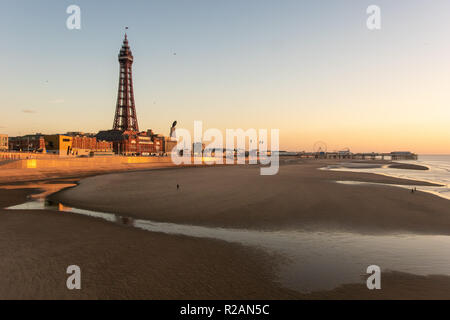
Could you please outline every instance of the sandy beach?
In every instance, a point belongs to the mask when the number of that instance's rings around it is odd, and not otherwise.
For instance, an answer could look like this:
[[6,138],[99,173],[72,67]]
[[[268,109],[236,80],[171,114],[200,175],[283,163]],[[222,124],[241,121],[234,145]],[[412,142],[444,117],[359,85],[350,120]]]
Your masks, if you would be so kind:
[[[25,298],[42,299],[309,299],[450,299],[450,277],[442,275],[417,275],[393,271],[383,272],[383,291],[368,291],[364,282],[343,284],[333,289],[305,293],[288,288],[279,280],[278,269],[287,262],[285,257],[249,246],[217,240],[150,232],[89,217],[46,210],[1,210],[0,211],[0,245],[3,258],[0,263],[0,274],[9,275],[0,279],[0,298],[7,299]],[[79,208],[116,213],[129,217],[164,222],[212,227],[280,231],[290,230],[327,231],[339,231],[375,235],[403,233],[434,235],[448,235],[450,231],[450,208],[447,200],[419,192],[413,194],[405,189],[381,185],[342,185],[334,181],[363,181],[380,183],[413,185],[422,183],[369,174],[317,170],[326,163],[300,160],[283,164],[278,175],[270,177],[260,176],[257,167],[245,166],[168,169],[98,175],[81,179],[78,186],[54,194],[49,198]],[[30,195],[42,192],[38,185],[30,184],[26,187],[0,188],[0,207],[4,208],[25,202]],[[65,285],[66,269],[69,264],[82,265],[83,288],[79,291],[68,291]],[[75,181],[66,180],[59,182],[67,188]],[[178,182],[180,190],[175,189]]]
[[[271,270],[272,264],[267,261],[270,257],[254,252],[248,253],[249,249],[219,241],[194,239],[147,232],[113,225],[94,219],[72,215],[59,215],[52,212],[34,211],[7,212],[1,211],[1,239],[0,244],[2,255],[0,269],[3,275],[0,280],[0,299],[181,299],[189,297],[193,299],[234,298],[238,297],[255,299],[268,298],[294,298],[295,294],[276,285]],[[72,264],[82,265],[82,291],[69,291],[66,287],[66,267]]]
[[[367,185],[342,185],[335,182],[345,180],[392,184],[421,185],[426,183],[410,181],[371,174],[317,170],[323,164],[311,161],[303,163],[291,163],[283,166],[276,176],[260,176],[258,167],[252,166],[170,169],[95,176],[81,180],[79,186],[53,195],[51,199],[60,201],[69,206],[105,212],[111,212],[136,218],[165,222],[223,227],[262,229],[294,228],[321,229],[336,229],[363,233],[404,231],[435,234],[450,234],[450,208],[447,201],[425,193],[411,193],[407,190],[395,187]],[[177,183],[181,186],[179,191],[176,187]]]

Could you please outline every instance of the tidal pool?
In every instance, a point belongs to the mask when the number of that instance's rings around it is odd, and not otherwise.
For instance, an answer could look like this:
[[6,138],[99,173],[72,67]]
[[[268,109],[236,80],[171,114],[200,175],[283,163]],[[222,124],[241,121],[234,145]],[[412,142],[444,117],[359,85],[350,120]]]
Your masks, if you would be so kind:
[[307,292],[332,289],[342,284],[363,282],[367,267],[374,264],[380,266],[383,272],[388,270],[404,272],[421,275],[429,275],[433,274],[450,275],[450,236],[405,234],[385,235],[364,235],[355,233],[326,231],[319,232],[303,231],[262,231],[242,229],[220,228],[157,222],[130,218],[112,213],[99,212],[64,206],[62,203],[56,203],[45,200],[28,202],[8,208],[10,210],[53,210],[65,213],[78,214],[99,218],[112,223],[116,223],[153,232],[202,238],[211,238],[261,249],[285,257],[277,262],[279,281],[283,286],[302,292]]

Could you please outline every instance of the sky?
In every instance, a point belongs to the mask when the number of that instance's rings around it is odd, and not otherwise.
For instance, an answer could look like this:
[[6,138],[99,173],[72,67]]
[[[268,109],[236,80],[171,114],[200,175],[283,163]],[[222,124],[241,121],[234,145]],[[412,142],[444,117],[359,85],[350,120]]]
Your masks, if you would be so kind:
[[[388,152],[396,150],[408,150],[423,154],[450,154],[450,1],[330,0],[177,0],[139,1],[94,0],[0,0],[0,98],[0,132],[11,136],[35,133],[63,133],[69,131],[95,132],[112,128],[116,102],[119,68],[117,57],[123,40],[125,26],[129,26],[128,37],[134,57],[133,72],[134,91],[139,127],[167,135],[173,121],[178,120],[178,127],[192,129],[195,120],[202,120],[204,128],[235,129],[280,129],[280,150],[311,151],[316,141],[324,141],[329,151],[348,148],[355,152]],[[81,30],[70,30],[66,27],[67,7],[76,3],[81,9]],[[366,25],[368,5],[378,5],[381,10],[381,30],[369,30]]]

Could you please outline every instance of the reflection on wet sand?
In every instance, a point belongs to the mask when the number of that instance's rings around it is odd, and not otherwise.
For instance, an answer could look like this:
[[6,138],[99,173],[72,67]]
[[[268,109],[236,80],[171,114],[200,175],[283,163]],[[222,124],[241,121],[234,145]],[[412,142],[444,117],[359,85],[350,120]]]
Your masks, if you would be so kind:
[[422,275],[438,274],[450,275],[450,255],[450,236],[433,236],[409,234],[395,235],[363,235],[354,233],[342,232],[277,231],[262,231],[241,229],[219,228],[156,222],[132,218],[111,213],[99,212],[69,207],[59,203],[41,200],[28,202],[8,209],[49,210],[54,210],[89,216],[120,224],[155,232],[193,237],[217,239],[259,248],[285,256],[288,260],[279,267],[279,279],[284,286],[302,292],[332,289],[342,284],[362,282],[362,277],[368,265],[375,264],[380,266],[383,271],[392,270]]

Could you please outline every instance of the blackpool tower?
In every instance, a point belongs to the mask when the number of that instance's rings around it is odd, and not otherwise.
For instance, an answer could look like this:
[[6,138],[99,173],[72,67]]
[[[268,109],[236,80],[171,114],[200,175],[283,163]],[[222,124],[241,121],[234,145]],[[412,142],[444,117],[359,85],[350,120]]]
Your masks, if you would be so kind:
[[136,113],[134,97],[133,91],[132,72],[133,56],[128,43],[127,35],[125,32],[125,37],[118,58],[120,66],[120,73],[116,109],[113,127],[114,130],[139,132],[139,130]]

